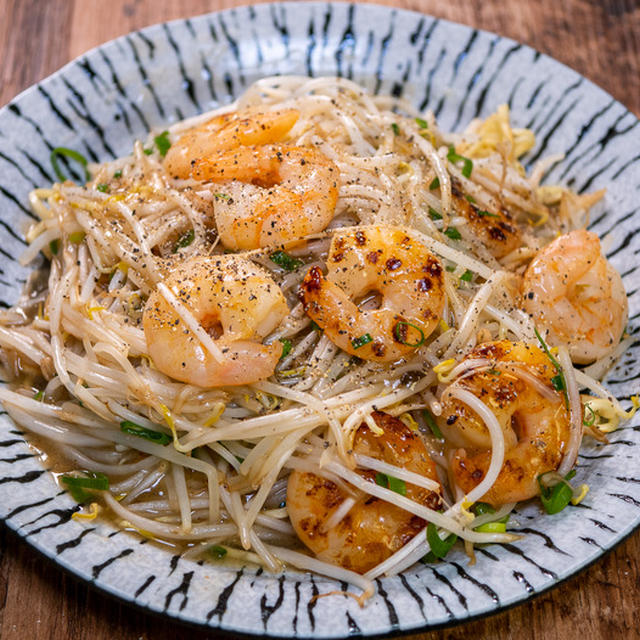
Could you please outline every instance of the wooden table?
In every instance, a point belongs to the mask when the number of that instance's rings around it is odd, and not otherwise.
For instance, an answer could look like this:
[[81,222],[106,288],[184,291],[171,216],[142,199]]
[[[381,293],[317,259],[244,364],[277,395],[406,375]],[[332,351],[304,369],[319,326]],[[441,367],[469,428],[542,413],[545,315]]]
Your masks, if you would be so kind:
[[[640,4],[633,0],[388,0],[382,3],[425,12],[511,37],[558,59],[604,88],[640,117]],[[148,615],[88,588],[57,568],[0,525],[0,640],[19,640],[46,638],[53,640],[165,639],[183,637],[198,640],[219,636],[215,631],[189,630],[170,621]],[[0,0],[0,106],[20,91],[43,78],[88,49],[127,32],[159,21],[180,18],[241,4],[239,0],[17,0]],[[640,637],[634,614],[640,609],[640,532],[635,533],[615,550],[585,572],[531,602],[495,616],[447,630],[413,635],[413,640],[430,640],[436,638],[590,638],[623,638]]]

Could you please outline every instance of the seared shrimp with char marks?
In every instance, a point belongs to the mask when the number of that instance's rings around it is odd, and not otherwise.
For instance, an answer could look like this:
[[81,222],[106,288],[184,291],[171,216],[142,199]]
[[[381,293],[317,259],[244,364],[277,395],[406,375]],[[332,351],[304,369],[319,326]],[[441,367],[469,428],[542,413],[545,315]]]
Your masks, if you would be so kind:
[[[321,559],[360,573],[365,573],[393,554],[423,529],[427,525],[423,519],[377,497],[360,493],[352,507],[334,526],[327,527],[330,518],[349,496],[333,481],[314,474],[295,470],[289,476],[286,505],[291,521],[301,541]],[[376,412],[371,415],[384,433],[376,436],[364,423],[357,431],[354,441],[354,453],[369,456],[408,470],[437,482],[436,468],[419,435],[413,432],[401,421],[385,413]],[[441,505],[441,491],[433,491],[407,483],[406,490],[407,497],[431,509],[438,509]],[[376,482],[376,472],[366,469],[357,469],[358,474],[372,483]]]
[[166,155],[165,167],[171,175],[219,184],[220,193],[215,196],[214,215],[219,235],[224,246],[236,250],[247,250],[290,242],[325,229],[332,220],[337,203],[339,170],[332,161],[317,149],[280,143],[300,116],[296,110],[265,112],[248,111],[218,117],[193,131],[187,132]]
[[499,209],[483,210],[464,196],[461,186],[457,180],[452,179],[452,198],[457,212],[468,220],[470,228],[492,255],[497,259],[501,259],[521,245],[521,234],[516,224],[507,211]]
[[628,312],[627,298],[620,275],[602,254],[599,238],[594,234],[581,228],[559,237],[539,252],[526,270],[522,285],[524,310],[531,315],[538,327],[547,331],[549,343],[566,345],[573,361],[577,363],[588,363],[606,356],[619,342],[627,322]]
[[[310,269],[301,285],[300,296],[307,314],[320,326],[331,341],[345,351],[366,360],[391,362],[413,353],[435,329],[442,314],[445,300],[442,264],[426,247],[411,237],[401,228],[380,226],[364,226],[355,231],[337,232],[333,237],[327,260],[328,271],[325,277],[317,266]],[[380,308],[360,310],[356,301],[375,291],[381,295]]]
[[450,472],[456,485],[467,494],[480,483],[489,467],[491,456],[491,438],[483,420],[465,404],[450,394],[455,387],[467,390],[488,406],[497,418],[505,437],[505,456],[502,468],[495,483],[481,499],[495,506],[530,499],[539,493],[537,478],[542,473],[558,469],[568,443],[570,431],[570,417],[562,394],[554,389],[551,380],[557,373],[549,358],[537,345],[503,341],[482,344],[471,351],[466,359],[488,360],[489,364],[462,376],[452,383],[442,395],[441,429],[450,444],[459,448],[452,451]]
[[234,256],[194,257],[172,272],[164,283],[178,301],[209,334],[223,356],[219,362],[186,324],[176,308],[156,289],[147,301],[143,315],[143,326],[149,354],[159,371],[177,380],[202,387],[247,384],[270,377],[282,353],[282,344],[278,341],[270,345],[262,344],[261,339],[274,330],[288,313],[288,308],[281,290],[266,271],[247,260]]

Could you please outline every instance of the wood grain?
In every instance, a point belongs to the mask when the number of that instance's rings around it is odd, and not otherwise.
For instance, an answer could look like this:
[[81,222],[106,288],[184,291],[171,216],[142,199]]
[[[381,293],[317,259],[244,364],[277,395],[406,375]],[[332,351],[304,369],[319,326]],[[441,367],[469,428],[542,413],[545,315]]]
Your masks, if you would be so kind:
[[[640,4],[634,0],[485,0],[476,3],[465,0],[386,0],[379,3],[420,11],[498,33],[525,43],[569,65],[616,97],[635,114],[640,116]],[[0,640],[20,640],[36,638],[87,640],[127,639],[160,640],[183,637],[198,640],[221,636],[218,632],[190,629],[129,607],[84,585],[36,552],[9,530],[0,526]],[[245,3],[237,0],[0,0],[0,104],[4,104],[21,91],[88,49],[127,32],[159,21],[176,19]],[[412,640],[487,638],[503,639],[630,638],[640,637],[635,616],[640,607],[640,532],[636,532],[613,552],[580,575],[532,601],[492,617],[440,631],[411,635]]]

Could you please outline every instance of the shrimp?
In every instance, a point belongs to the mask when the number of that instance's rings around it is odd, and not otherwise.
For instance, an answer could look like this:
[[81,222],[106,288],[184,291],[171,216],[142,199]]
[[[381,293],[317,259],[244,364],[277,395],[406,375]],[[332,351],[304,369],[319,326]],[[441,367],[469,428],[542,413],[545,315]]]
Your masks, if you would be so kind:
[[[301,541],[322,560],[363,574],[393,554],[426,526],[425,520],[390,503],[367,494],[359,493],[355,503],[343,517],[332,526],[328,526],[331,517],[349,496],[333,481],[308,472],[294,470],[289,477],[286,504],[291,521]],[[384,435],[376,436],[364,423],[357,431],[354,442],[354,453],[370,456],[438,482],[435,465],[418,434],[414,433],[399,420],[383,412],[376,412],[371,415],[378,426],[384,430]],[[433,491],[407,483],[405,496],[433,510],[441,506],[441,489]],[[376,473],[368,469],[358,469],[357,473],[370,482],[376,482]]]
[[491,456],[491,440],[488,430],[479,416],[465,404],[452,396],[451,391],[456,387],[468,390],[492,410],[502,428],[505,440],[505,456],[503,465],[495,483],[481,500],[496,506],[528,499],[538,494],[537,478],[539,474],[558,469],[569,439],[570,429],[570,416],[562,395],[554,389],[551,380],[557,372],[548,357],[537,345],[504,341],[483,343],[471,351],[466,359],[487,359],[488,364],[460,377],[449,386],[442,396],[441,430],[450,445],[461,448],[452,450],[450,472],[457,486],[467,493],[480,483],[489,467]]
[[221,192],[215,195],[214,215],[221,242],[225,247],[236,250],[248,250],[289,242],[325,229],[333,218],[338,197],[338,167],[317,149],[280,143],[298,119],[299,113],[292,109],[268,112],[248,110],[216,117],[203,125],[185,133],[169,150],[164,162],[167,172],[177,178],[189,178],[221,184]]
[[[339,232],[334,235],[327,259],[328,271],[326,278],[318,267],[311,267],[301,284],[300,297],[306,312],[323,330],[331,341],[346,352],[366,360],[385,362],[394,361],[414,352],[435,329],[442,314],[445,299],[442,267],[438,259],[421,244],[396,227],[370,226],[347,232]],[[360,310],[356,301],[376,291],[381,295],[380,308]]]
[[525,272],[522,285],[524,310],[532,317],[538,326],[546,331],[551,343],[566,345],[573,361],[577,363],[588,363],[606,356],[619,342],[627,322],[628,314],[628,301],[620,275],[601,253],[600,241],[595,234],[581,229],[559,237],[539,252]]
[[289,242],[324,230],[333,218],[338,196],[338,168],[322,153],[316,149],[280,144],[243,147],[195,161],[193,167],[193,178],[221,183],[222,194],[217,195],[214,213],[220,239],[226,247],[237,250],[247,250]]
[[275,329],[289,311],[284,297],[280,289],[267,272],[247,260],[233,256],[194,257],[174,270],[164,282],[178,301],[209,334],[222,354],[222,361],[217,361],[213,353],[204,346],[170,302],[157,290],[150,295],[143,312],[143,327],[149,354],[158,369],[172,378],[201,387],[247,384],[270,377],[282,353],[282,345],[279,341],[269,345],[261,344],[261,339]]
[[452,182],[452,196],[455,207],[459,214],[468,219],[470,228],[491,254],[497,259],[501,259],[521,245],[520,231],[513,221],[510,214],[506,210],[493,209],[489,211],[481,209],[464,196],[460,183],[455,178]]
[[299,118],[299,111],[292,109],[285,109],[265,112],[254,108],[248,108],[240,112],[234,112],[217,116],[203,124],[187,131],[169,148],[164,160],[164,167],[168,173],[176,178],[186,179],[192,176],[194,162],[224,152],[235,149],[241,146],[269,144],[283,139]]

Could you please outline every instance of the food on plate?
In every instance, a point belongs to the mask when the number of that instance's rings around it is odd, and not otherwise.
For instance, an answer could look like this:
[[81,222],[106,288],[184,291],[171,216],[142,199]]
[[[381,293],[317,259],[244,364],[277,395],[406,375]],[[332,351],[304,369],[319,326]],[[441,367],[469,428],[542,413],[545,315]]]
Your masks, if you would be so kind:
[[[59,481],[82,506],[76,517],[92,520],[101,510],[121,526],[178,546],[186,556],[257,563],[274,572],[286,565],[322,573],[360,588],[362,602],[373,592],[373,579],[445,557],[459,538],[470,556],[476,543],[514,542],[521,536],[509,515],[518,501],[537,499],[548,514],[583,500],[589,488],[571,479],[582,438],[604,438],[629,412],[598,381],[628,345],[626,297],[620,276],[605,258],[596,235],[584,230],[589,211],[605,193],[580,195],[539,181],[557,157],[541,161],[528,174],[518,159],[536,144],[532,132],[512,127],[506,105],[461,133],[442,132],[431,113],[419,113],[405,100],[371,95],[348,79],[279,77],[260,80],[233,104],[176,124],[134,144],[132,155],[89,167],[86,182],[67,179],[32,193],[29,201],[40,220],[30,228],[24,262],[35,262],[34,273],[16,306],[0,313],[0,360],[9,386],[0,389],[0,400],[14,420],[37,438],[37,445],[55,456]],[[56,148],[51,155],[57,173],[85,160],[74,150]]]

